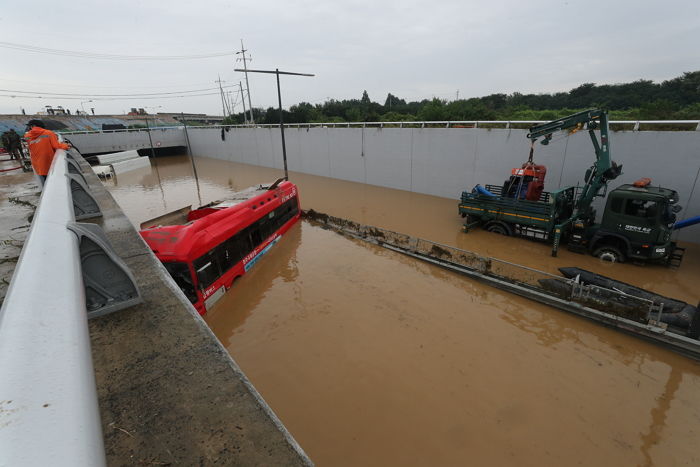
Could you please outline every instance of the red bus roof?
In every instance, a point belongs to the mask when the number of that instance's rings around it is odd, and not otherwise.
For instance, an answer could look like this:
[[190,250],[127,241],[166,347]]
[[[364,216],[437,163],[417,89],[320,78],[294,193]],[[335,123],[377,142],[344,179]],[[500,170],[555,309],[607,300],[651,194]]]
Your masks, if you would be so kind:
[[287,180],[268,186],[253,187],[234,193],[228,200],[211,203],[191,212],[187,217],[191,221],[181,225],[158,226],[142,229],[140,234],[159,259],[166,261],[192,261],[232,235],[278,207],[285,201],[297,195],[297,186]]

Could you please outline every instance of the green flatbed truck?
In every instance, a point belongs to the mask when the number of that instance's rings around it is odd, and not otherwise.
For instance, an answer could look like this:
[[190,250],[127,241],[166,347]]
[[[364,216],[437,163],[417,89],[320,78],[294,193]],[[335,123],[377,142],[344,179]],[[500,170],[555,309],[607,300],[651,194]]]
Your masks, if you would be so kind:
[[[539,200],[531,201],[504,193],[502,187],[489,185],[484,188],[478,185],[471,191],[463,191],[459,205],[459,212],[465,219],[465,231],[478,226],[495,233],[528,237],[552,242],[552,256],[556,256],[560,242],[566,241],[570,250],[590,253],[606,261],[620,262],[630,259],[649,261],[660,261],[679,266],[683,252],[670,238],[677,212],[682,209],[678,204],[678,194],[674,190],[650,186],[648,182],[621,186],[611,191],[600,223],[595,223],[596,213],[592,205],[594,197],[606,197],[607,182],[620,176],[622,167],[611,160],[608,136],[608,123],[606,111],[594,109],[530,128],[528,136],[533,142],[544,135],[543,145],[548,143],[554,131],[586,127],[592,140],[597,161],[586,173],[583,187],[565,187],[555,191],[542,193]],[[600,140],[596,138],[595,129],[600,131]]]

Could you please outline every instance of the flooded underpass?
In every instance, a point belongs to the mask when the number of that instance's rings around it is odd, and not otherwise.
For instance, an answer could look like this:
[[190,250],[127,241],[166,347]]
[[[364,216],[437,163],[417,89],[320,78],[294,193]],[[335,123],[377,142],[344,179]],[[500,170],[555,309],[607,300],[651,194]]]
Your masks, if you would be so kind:
[[[699,462],[694,443],[700,427],[700,403],[695,399],[700,385],[700,368],[695,362],[638,339],[484,285],[416,260],[302,222],[296,225],[204,318],[275,412],[318,465],[695,465]],[[696,285],[700,276],[699,246],[690,245],[681,269],[602,264],[595,258],[562,251],[558,258],[550,258],[548,245],[476,231],[464,235],[454,200],[293,173],[289,177],[300,186],[301,206],[553,272],[562,265],[583,267],[693,303],[698,301]],[[277,178],[280,171],[198,157],[199,193],[192,177],[190,161],[184,156],[156,159],[152,170],[121,175],[106,184],[134,224],[167,211],[225,197],[227,192]]]

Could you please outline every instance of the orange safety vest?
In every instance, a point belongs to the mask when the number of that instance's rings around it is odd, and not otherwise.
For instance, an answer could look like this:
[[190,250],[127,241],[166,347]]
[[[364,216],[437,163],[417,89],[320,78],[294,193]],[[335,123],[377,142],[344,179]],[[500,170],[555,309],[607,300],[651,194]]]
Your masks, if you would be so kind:
[[52,131],[35,126],[23,136],[28,142],[31,161],[33,168],[37,175],[46,176],[50,168],[56,149],[70,149],[68,144],[59,142],[56,134]]

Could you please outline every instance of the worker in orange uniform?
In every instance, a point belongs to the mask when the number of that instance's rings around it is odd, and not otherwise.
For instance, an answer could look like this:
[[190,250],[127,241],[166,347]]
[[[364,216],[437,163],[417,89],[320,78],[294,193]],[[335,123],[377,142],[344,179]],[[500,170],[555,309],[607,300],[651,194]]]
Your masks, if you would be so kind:
[[25,133],[24,137],[28,142],[31,161],[34,170],[40,180],[42,187],[43,187],[57,149],[62,149],[67,150],[71,148],[69,144],[59,142],[57,135],[53,132],[45,128],[44,123],[40,120],[30,120],[27,124],[28,131]]

